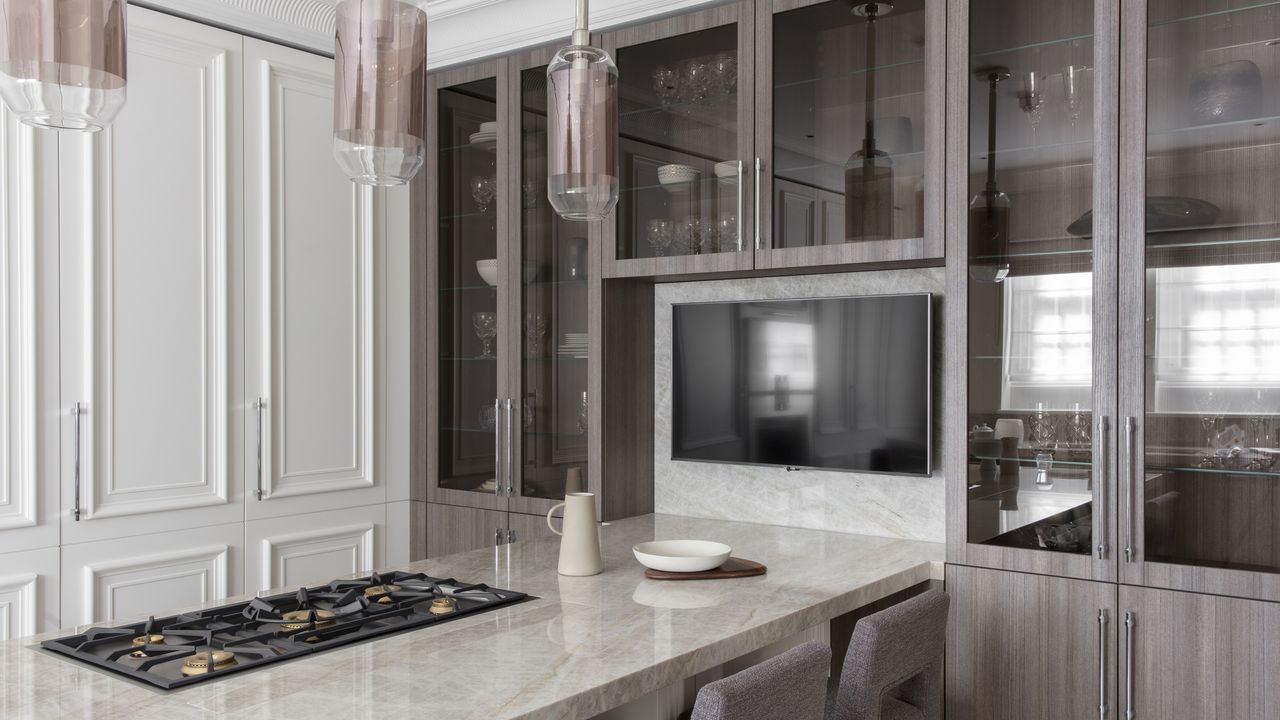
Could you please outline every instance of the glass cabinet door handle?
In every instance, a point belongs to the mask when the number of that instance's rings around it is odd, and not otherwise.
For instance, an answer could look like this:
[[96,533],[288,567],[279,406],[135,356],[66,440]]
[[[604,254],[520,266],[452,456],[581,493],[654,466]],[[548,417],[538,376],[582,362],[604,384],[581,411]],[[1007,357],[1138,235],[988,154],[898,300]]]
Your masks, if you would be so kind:
[[506,495],[511,496],[514,490],[513,453],[513,404],[512,400],[509,398],[505,400],[505,430],[506,434],[505,451]]
[[1124,553],[1126,562],[1133,562],[1136,551],[1133,540],[1134,531],[1133,524],[1134,518],[1135,496],[1139,489],[1136,483],[1135,463],[1136,447],[1136,419],[1131,416],[1125,418],[1126,471],[1128,484],[1127,503],[1125,515],[1126,533]]
[[738,227],[737,238],[737,248],[738,252],[742,252],[744,248],[744,233],[742,229],[743,224],[742,219],[742,214],[744,195],[744,191],[743,186],[745,181],[744,172],[744,164],[740,159],[737,163],[737,211],[735,217],[735,221]]
[[762,164],[761,159],[757,157],[754,162],[754,191],[755,195],[754,218],[754,249],[758,250],[762,249],[761,225],[761,194]]
[[502,402],[500,398],[495,398],[494,403],[494,436],[495,484],[495,496],[501,496],[503,492],[502,458],[503,456],[503,434],[499,432],[497,423],[502,414]]
[[1099,609],[1097,618],[1098,622],[1099,660],[1098,690],[1099,694],[1098,713],[1100,720],[1107,720],[1107,704],[1106,639],[1106,632],[1107,618],[1105,609]]
[[256,428],[256,477],[255,498],[260,501],[264,499],[264,483],[263,468],[264,464],[263,451],[263,412],[265,405],[263,398],[257,397],[252,406],[255,412]]
[[1135,619],[1133,612],[1125,611],[1125,646],[1126,672],[1125,683],[1126,703],[1125,720],[1132,720],[1135,716],[1133,692],[1133,661],[1132,632]]
[[1096,548],[1096,555],[1099,560],[1105,559],[1108,551],[1106,539],[1107,476],[1110,423],[1108,416],[1100,416],[1098,420],[1098,435],[1101,446],[1099,456],[1103,459],[1095,468],[1097,478],[1098,512],[1096,516],[1099,520],[1096,530],[1099,539]]

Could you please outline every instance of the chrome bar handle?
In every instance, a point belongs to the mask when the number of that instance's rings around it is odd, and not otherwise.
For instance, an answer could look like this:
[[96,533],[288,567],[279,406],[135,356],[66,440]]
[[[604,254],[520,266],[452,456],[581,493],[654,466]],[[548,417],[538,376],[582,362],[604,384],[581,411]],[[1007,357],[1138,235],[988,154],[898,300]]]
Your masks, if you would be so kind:
[[1094,515],[1098,519],[1097,526],[1098,542],[1096,546],[1096,555],[1099,560],[1105,559],[1109,550],[1106,539],[1107,519],[1106,505],[1107,501],[1108,442],[1110,430],[1109,416],[1100,416],[1098,420],[1098,435],[1101,446],[1099,455],[1103,459],[1096,467],[1098,478],[1096,490],[1098,498],[1098,512]]
[[1126,562],[1134,562],[1135,549],[1133,539],[1133,528],[1135,497],[1137,490],[1135,477],[1136,433],[1136,419],[1132,416],[1127,416],[1125,420],[1125,437],[1126,453],[1127,501],[1125,515],[1125,530],[1126,536],[1124,553]]
[[1133,665],[1132,630],[1136,619],[1131,611],[1125,611],[1125,641],[1126,675],[1125,681],[1126,693],[1126,709],[1125,716],[1126,720],[1132,720],[1135,716],[1133,692]]
[[742,252],[744,248],[744,233],[742,227],[742,212],[744,201],[744,191],[743,186],[745,182],[744,171],[744,164],[740,159],[737,163],[737,212],[735,216],[735,221],[738,227],[737,238],[737,251]]
[[508,544],[515,542],[516,536],[513,529],[508,529],[506,533],[506,540]]
[[754,191],[755,195],[754,218],[754,250],[762,250],[761,223],[761,194],[762,164],[761,159],[757,157],[754,162]]
[[259,396],[253,403],[256,419],[256,486],[255,493],[256,499],[260,501],[264,499],[264,462],[263,451],[264,439],[263,435],[264,431],[263,414],[265,407],[265,401]]
[[1099,664],[1099,674],[1098,678],[1099,688],[1099,699],[1098,710],[1099,720],[1107,720],[1107,698],[1106,645],[1106,627],[1107,621],[1105,609],[1099,609],[1098,616]]
[[77,522],[81,520],[81,500],[82,466],[81,449],[82,442],[81,433],[81,417],[83,413],[81,402],[75,402],[70,412],[73,418],[73,501],[72,514],[73,520]]
[[498,423],[502,413],[502,402],[500,398],[495,398],[494,405],[494,433],[495,437],[494,448],[495,470],[495,496],[501,496],[503,492],[502,458],[503,442],[503,437],[498,428]]
[[512,467],[513,463],[513,401],[509,398],[505,400],[506,432],[505,462],[506,470],[506,492],[508,496],[512,495],[514,491],[514,475]]
[[496,547],[502,544],[503,532],[503,528],[495,528],[495,547]]

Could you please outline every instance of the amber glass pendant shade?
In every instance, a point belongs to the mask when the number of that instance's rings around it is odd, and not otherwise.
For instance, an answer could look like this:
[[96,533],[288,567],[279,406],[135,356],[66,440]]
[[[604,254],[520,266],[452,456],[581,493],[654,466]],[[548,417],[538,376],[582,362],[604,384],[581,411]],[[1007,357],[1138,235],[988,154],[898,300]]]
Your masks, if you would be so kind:
[[98,131],[108,126],[124,107],[126,94],[126,31],[125,0],[0,0],[0,95],[10,110],[23,122],[35,126],[84,131]]
[[405,184],[416,174],[424,162],[423,119],[425,111],[426,15],[418,6],[397,0],[343,0],[336,7],[334,135],[333,153],[341,169],[356,183],[378,186]]

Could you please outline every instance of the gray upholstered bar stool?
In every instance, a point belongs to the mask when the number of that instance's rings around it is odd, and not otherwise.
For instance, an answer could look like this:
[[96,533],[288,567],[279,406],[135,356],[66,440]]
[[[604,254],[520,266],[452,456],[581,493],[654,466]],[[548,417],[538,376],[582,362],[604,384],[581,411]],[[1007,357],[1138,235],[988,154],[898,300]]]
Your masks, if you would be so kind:
[[930,590],[857,621],[845,658],[836,696],[827,706],[826,720],[942,720],[942,674],[949,596],[940,590]]
[[817,642],[808,642],[731,676],[708,684],[699,690],[690,720],[822,720],[826,684],[830,668],[831,652],[827,645]]

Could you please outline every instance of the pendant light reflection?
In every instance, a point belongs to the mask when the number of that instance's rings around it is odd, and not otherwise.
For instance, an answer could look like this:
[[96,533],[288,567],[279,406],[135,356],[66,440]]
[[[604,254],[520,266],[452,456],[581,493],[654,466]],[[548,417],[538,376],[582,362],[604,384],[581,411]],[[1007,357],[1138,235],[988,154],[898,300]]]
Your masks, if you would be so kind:
[[407,184],[423,164],[424,77],[426,53],[426,14],[415,5],[397,0],[341,0],[336,9],[334,134],[333,152],[340,167],[355,183],[378,186]]
[[558,214],[568,220],[587,221],[600,220],[611,212],[618,202],[617,143],[618,122],[617,99],[617,67],[607,52],[590,45],[586,0],[577,0],[577,25],[569,45],[561,48],[548,66],[548,200]]
[[972,279],[979,282],[1001,283],[1010,273],[1009,257],[1009,225],[1011,204],[1009,196],[996,186],[996,141],[997,85],[1010,77],[1009,69],[1002,66],[989,66],[974,71],[975,77],[988,84],[988,135],[986,179],[984,189],[972,198],[969,206],[968,231],[970,258],[969,274]]
[[34,126],[93,132],[107,127],[124,107],[126,95],[126,31],[125,0],[0,0],[0,94],[8,108],[23,122]]

